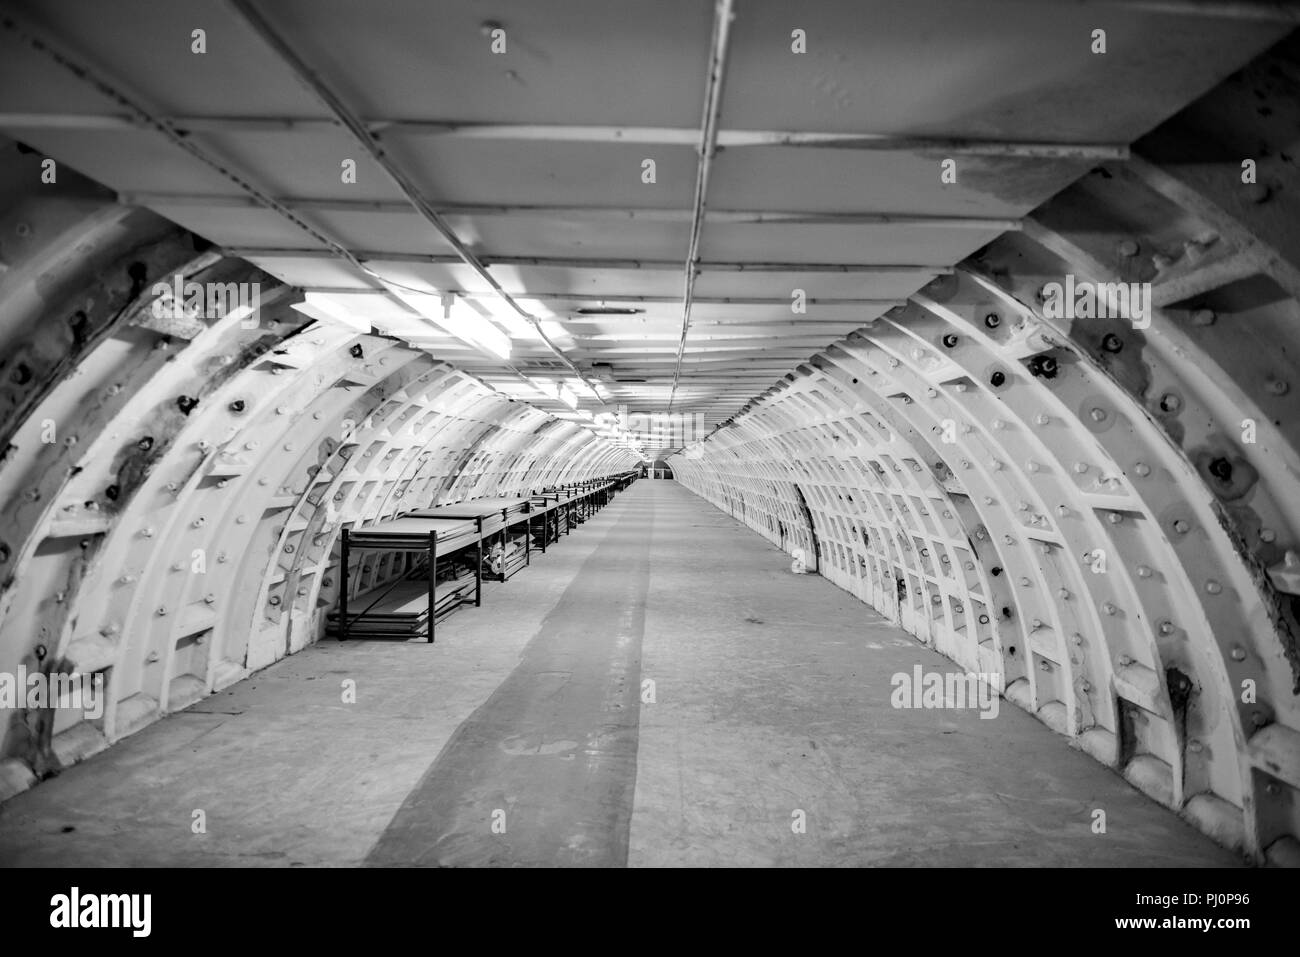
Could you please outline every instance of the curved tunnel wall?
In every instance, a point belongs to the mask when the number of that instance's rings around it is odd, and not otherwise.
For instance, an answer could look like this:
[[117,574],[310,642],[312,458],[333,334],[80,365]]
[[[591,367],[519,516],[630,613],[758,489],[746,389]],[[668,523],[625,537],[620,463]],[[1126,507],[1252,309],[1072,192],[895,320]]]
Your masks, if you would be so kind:
[[1282,296],[1216,313],[1214,325],[1194,324],[1175,308],[1160,309],[1144,331],[1118,320],[1049,321],[1035,292],[1063,273],[1088,271],[1019,236],[996,243],[954,275],[941,277],[903,306],[814,357],[699,444],[669,459],[679,481],[872,606],[968,671],[1001,676],[1006,696],[1215,838],[1260,860],[1294,865],[1300,858],[1300,713],[1293,553],[1300,536],[1294,467],[1297,449],[1283,383],[1295,380],[1294,361],[1282,350],[1244,358],[1224,345],[1260,322],[1294,321],[1294,302]]
[[[3,729],[0,796],[11,793],[316,640],[337,597],[337,538],[343,524],[367,523],[424,504],[503,495],[625,471],[640,458],[580,427],[498,393],[480,381],[396,340],[309,322],[289,306],[290,292],[242,260],[226,259],[202,241],[146,211],[113,204],[75,180],[48,196],[11,198],[1,218],[0,397],[6,443],[0,487],[0,672],[50,670],[106,677],[107,705],[100,717],[64,709],[19,709]],[[261,283],[261,315],[174,320],[156,318],[154,284],[180,274],[188,281]],[[357,557],[350,580],[363,590],[390,569],[382,556]]]

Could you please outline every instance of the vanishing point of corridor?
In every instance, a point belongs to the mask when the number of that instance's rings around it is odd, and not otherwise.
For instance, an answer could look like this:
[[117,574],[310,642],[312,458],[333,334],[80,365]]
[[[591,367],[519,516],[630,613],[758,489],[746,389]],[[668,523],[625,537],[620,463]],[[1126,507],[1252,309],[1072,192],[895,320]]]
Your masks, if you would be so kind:
[[[449,617],[435,644],[324,640],[90,758],[0,808],[0,861],[20,865],[596,865],[1232,865],[1239,860],[1006,700],[989,721],[975,709],[898,709],[891,705],[891,675],[956,668],[823,578],[792,574],[789,557],[673,481],[640,481],[510,582],[494,584],[482,608]],[[1106,812],[1104,833],[1094,827],[1097,809]]]

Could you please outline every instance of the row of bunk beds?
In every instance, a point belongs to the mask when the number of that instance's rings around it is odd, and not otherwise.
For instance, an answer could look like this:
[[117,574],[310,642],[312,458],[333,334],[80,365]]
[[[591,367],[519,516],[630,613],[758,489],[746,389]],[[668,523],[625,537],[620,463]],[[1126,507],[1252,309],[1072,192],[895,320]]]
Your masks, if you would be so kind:
[[[530,565],[534,551],[542,553],[593,515],[638,476],[634,472],[543,489],[527,497],[479,499],[412,510],[365,526],[341,530],[341,578],[338,606],[328,614],[327,632],[342,641],[357,638],[435,641],[436,624],[462,606],[481,606],[484,580],[504,582]],[[362,589],[351,567],[359,552],[381,552],[385,572],[367,579],[383,581]]]

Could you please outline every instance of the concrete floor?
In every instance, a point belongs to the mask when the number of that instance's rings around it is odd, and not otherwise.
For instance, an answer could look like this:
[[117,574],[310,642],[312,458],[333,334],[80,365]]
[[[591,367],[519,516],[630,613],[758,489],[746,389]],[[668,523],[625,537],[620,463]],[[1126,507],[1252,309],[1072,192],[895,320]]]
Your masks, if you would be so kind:
[[[1240,861],[1005,700],[993,721],[972,710],[895,710],[889,703],[894,672],[957,670],[847,594],[816,576],[793,575],[786,555],[673,482],[642,481],[511,581],[486,587],[483,608],[460,611],[440,627],[437,645],[325,641],[145,730],[0,807],[0,862],[11,865],[311,866],[392,865],[1021,865],[1230,866]],[[1107,833],[1092,834],[1092,810],[1106,810]],[[342,703],[343,680],[356,680],[356,704]],[[204,811],[206,833],[192,833],[198,810]]]

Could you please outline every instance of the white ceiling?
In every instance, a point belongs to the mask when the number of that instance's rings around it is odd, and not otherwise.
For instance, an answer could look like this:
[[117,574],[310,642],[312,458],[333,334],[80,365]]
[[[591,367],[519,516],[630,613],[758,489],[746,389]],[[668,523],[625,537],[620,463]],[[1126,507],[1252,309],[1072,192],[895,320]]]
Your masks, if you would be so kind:
[[[1276,25],[1241,16],[1213,18],[1198,4],[901,0],[789,4],[778,0],[735,0],[723,65],[718,143],[708,179],[687,338],[677,362],[715,12],[710,3],[504,0],[282,1],[258,7],[266,35],[231,2],[185,1],[43,0],[16,6],[19,18],[0,32],[0,129],[300,287],[332,296],[349,310],[546,409],[570,413],[526,385],[523,376],[599,382],[599,390],[576,389],[585,412],[674,410],[714,427],[820,347],[869,322],[1009,228],[1036,206],[1208,89],[1276,38]],[[466,296],[513,338],[509,363],[466,345],[407,308],[376,279]],[[294,57],[369,131],[410,187],[405,193],[293,71]],[[538,320],[558,356],[411,199],[411,190],[431,207],[497,284]],[[850,134],[858,139],[833,145],[773,145],[771,132]],[[105,84],[227,171],[225,176],[135,115]],[[957,184],[940,183],[940,162],[957,159]],[[507,52],[490,52],[492,24],[506,30]],[[189,50],[194,28],[207,31],[207,54]],[[341,182],[343,159],[357,161],[357,183]],[[1107,53],[1092,53],[1092,31],[1106,30]],[[655,159],[657,182],[642,183],[642,160]],[[789,50],[795,29],[806,31],[807,53]],[[810,299],[806,314],[790,310],[796,288]],[[605,306],[639,311],[625,315],[582,314]],[[62,61],[31,44],[34,36],[61,52]],[[281,205],[270,210],[241,183]]]

